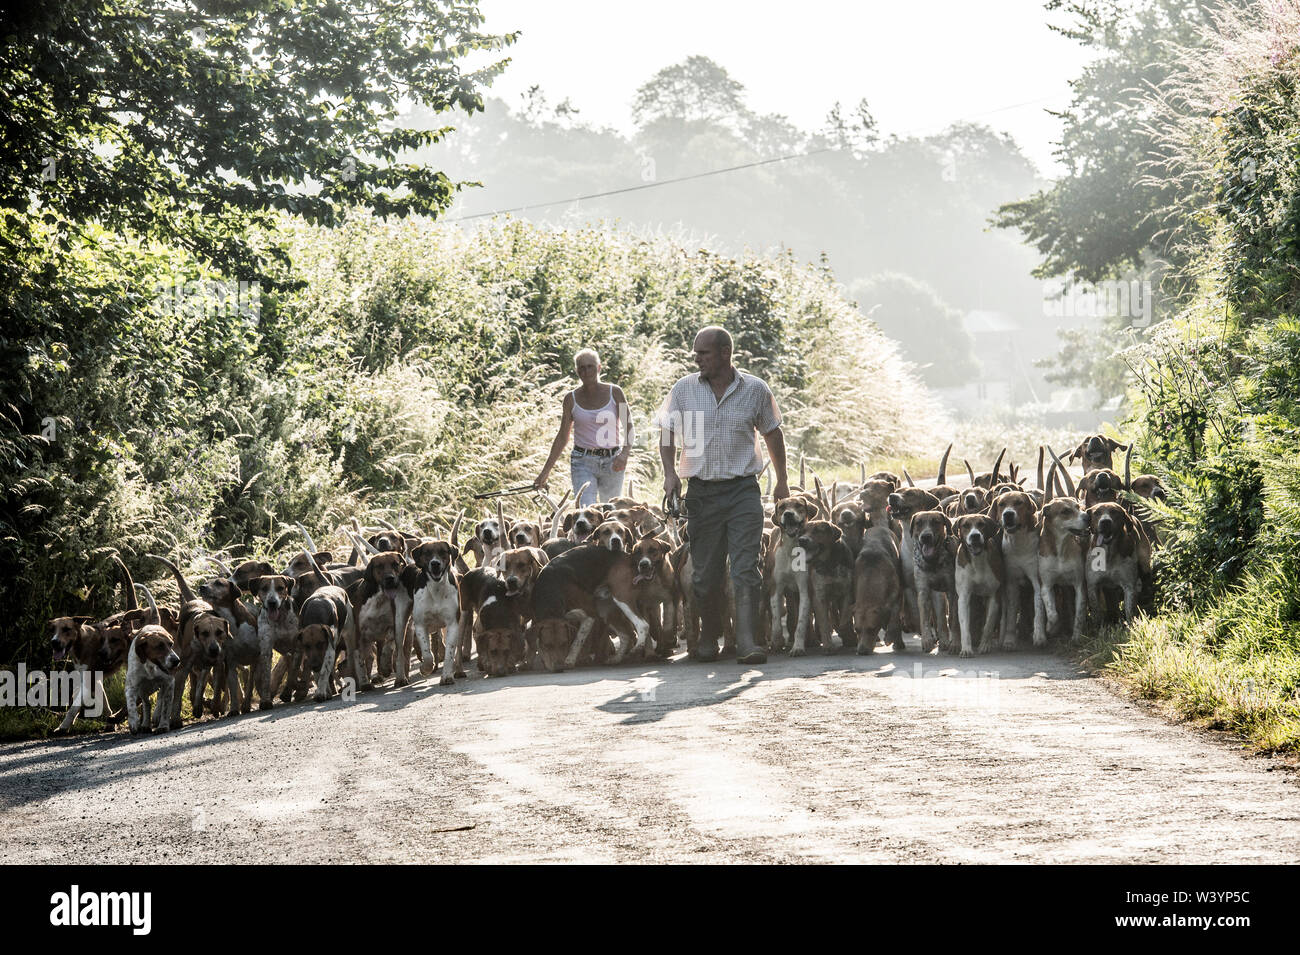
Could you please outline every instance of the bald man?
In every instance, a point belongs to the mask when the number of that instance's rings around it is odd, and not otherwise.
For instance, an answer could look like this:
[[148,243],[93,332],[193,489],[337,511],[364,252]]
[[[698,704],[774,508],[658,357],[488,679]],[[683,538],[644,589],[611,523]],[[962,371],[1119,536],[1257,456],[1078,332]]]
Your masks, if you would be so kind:
[[694,573],[692,584],[702,623],[696,659],[716,660],[723,619],[722,583],[728,557],[734,592],[737,662],[744,664],[766,663],[766,656],[755,642],[762,582],[757,561],[765,522],[758,476],[763,470],[762,443],[766,444],[775,474],[774,500],[789,496],[782,420],[770,388],[763,380],[732,366],[732,338],[724,328],[710,326],[699,331],[693,345],[698,372],[676,381],[659,412],[665,494],[680,491],[682,478],[689,480],[684,500]]

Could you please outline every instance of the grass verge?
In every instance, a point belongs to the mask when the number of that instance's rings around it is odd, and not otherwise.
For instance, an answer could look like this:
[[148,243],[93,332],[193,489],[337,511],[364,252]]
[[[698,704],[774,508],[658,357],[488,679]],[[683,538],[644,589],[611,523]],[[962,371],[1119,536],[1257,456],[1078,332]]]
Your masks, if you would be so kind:
[[1217,639],[1213,622],[1187,613],[1172,613],[1152,618],[1139,618],[1131,628],[1111,627],[1099,631],[1079,649],[1085,664],[1138,698],[1154,702],[1167,716],[1205,728],[1230,732],[1240,737],[1249,749],[1259,753],[1300,757],[1300,655],[1294,646],[1262,643],[1258,634],[1241,631],[1224,640]]

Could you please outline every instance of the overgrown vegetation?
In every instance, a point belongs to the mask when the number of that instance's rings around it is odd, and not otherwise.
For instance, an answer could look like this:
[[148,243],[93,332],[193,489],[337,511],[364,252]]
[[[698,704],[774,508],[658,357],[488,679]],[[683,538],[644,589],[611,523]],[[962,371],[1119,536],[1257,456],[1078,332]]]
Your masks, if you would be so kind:
[[[826,269],[800,265],[794,257],[728,259],[656,238],[596,230],[548,232],[511,220],[469,235],[419,218],[386,221],[358,213],[335,230],[285,219],[275,235],[288,251],[303,287],[277,293],[258,316],[156,293],[200,274],[194,261],[104,233],[79,250],[87,288],[95,288],[100,323],[90,333],[26,342],[34,387],[30,415],[55,421],[49,442],[30,434],[7,444],[7,527],[0,587],[12,626],[2,650],[4,659],[42,660],[43,620],[57,613],[105,612],[113,606],[105,552],[118,548],[140,580],[159,576],[159,568],[138,559],[147,551],[268,555],[299,543],[286,529],[300,520],[323,540],[353,514],[418,524],[449,523],[474,493],[531,480],[544,460],[577,349],[597,346],[609,380],[621,383],[633,405],[643,449],[634,454],[629,473],[643,489],[658,485],[655,433],[645,424],[674,379],[688,370],[693,332],[706,323],[724,324],[736,337],[738,365],[768,378],[782,406],[790,448],[820,466],[939,446],[943,417],[890,342],[846,301]],[[556,473],[556,498],[568,476]]]
[[1180,277],[1195,290],[1184,309],[1158,329],[1147,344],[1125,355],[1136,381],[1134,426],[1140,455],[1170,490],[1166,544],[1156,555],[1163,614],[1136,627],[1114,651],[1113,667],[1145,695],[1170,701],[1182,714],[1241,731],[1259,748],[1300,751],[1300,404],[1296,397],[1300,366],[1300,6],[1291,0],[1240,12],[1233,4],[1216,8],[1213,26],[1179,58],[1170,78],[1148,101],[1159,157],[1146,168],[1172,198],[1164,211],[1185,260]]

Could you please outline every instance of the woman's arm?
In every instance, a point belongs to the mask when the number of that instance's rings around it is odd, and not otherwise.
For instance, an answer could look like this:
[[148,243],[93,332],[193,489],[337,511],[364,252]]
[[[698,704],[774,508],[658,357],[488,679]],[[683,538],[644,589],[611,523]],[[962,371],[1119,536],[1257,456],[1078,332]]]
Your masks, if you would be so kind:
[[547,462],[534,482],[534,487],[540,490],[545,485],[551,470],[568,443],[572,428],[572,407],[573,395],[570,391],[564,396],[560,425],[552,445]]
[[626,467],[634,440],[634,433],[630,407],[623,392],[617,385],[611,385],[612,391],[616,406],[616,411],[619,417],[619,421],[623,423],[624,438],[622,442],[622,450],[615,458],[611,468],[616,471],[623,471]]

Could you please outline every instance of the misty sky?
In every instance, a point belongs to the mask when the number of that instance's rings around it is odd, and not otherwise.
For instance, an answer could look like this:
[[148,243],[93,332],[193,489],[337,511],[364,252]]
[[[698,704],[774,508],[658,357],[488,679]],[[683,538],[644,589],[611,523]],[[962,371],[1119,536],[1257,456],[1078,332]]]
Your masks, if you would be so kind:
[[630,103],[636,88],[659,69],[695,53],[712,57],[748,89],[748,105],[756,111],[783,113],[803,129],[817,129],[836,98],[848,107],[865,95],[884,135],[936,132],[956,119],[972,119],[1011,133],[1044,174],[1057,175],[1050,144],[1059,136],[1059,122],[1043,111],[1069,103],[1068,81],[1078,75],[1089,56],[1081,46],[1048,30],[1042,0],[950,0],[775,3],[770,0],[731,2],[664,0],[647,4],[588,0],[479,0],[489,32],[523,31],[523,37],[506,52],[513,61],[489,92],[515,106],[523,89],[540,84],[553,105],[568,96],[586,121],[631,131]]

